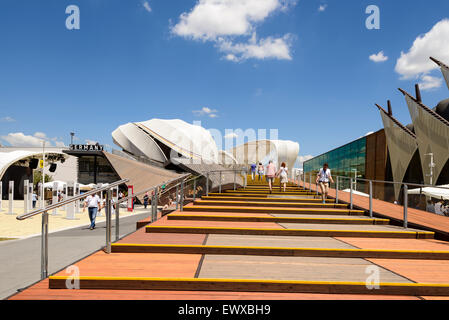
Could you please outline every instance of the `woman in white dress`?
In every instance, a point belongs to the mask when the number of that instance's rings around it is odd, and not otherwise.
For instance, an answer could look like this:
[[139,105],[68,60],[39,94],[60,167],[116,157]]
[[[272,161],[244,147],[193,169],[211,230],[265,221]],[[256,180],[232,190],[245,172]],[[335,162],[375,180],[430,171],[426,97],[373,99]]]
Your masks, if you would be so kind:
[[286,166],[285,162],[282,162],[281,166],[278,172],[277,171],[277,176],[281,177],[280,178],[280,191],[282,191],[282,186],[283,184],[284,193],[286,190],[286,186],[288,182],[288,169]]

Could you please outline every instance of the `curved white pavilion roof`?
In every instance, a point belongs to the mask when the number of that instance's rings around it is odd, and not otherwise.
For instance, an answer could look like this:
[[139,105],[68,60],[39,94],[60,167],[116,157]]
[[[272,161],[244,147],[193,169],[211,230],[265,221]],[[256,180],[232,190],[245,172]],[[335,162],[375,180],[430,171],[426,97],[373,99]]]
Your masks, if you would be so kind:
[[265,165],[271,160],[278,166],[284,161],[289,169],[293,168],[299,153],[299,143],[287,140],[258,140],[256,141],[251,141],[233,148],[228,151],[236,160],[239,164],[245,164],[247,165],[260,162]]
[[210,162],[215,163],[219,163],[218,150],[216,144],[209,131],[202,127],[190,124],[179,119],[166,120],[160,119],[153,119],[148,121],[125,124],[119,127],[112,133],[113,141],[124,150],[134,155],[145,156],[153,160],[164,163],[168,160],[183,157],[190,159]]
[[[15,163],[21,160],[25,160],[29,158],[42,158],[42,151],[35,151],[19,150],[8,152],[0,152],[0,179],[1,179],[9,167]],[[46,158],[50,155],[63,155],[65,159],[69,157],[67,155],[61,152],[54,151],[45,152]]]

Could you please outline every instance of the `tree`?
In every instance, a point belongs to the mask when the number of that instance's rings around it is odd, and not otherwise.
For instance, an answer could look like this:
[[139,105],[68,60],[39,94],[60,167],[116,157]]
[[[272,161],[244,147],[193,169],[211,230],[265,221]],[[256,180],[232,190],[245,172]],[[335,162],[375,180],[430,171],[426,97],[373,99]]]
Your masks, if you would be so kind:
[[[39,170],[34,170],[33,175],[33,183],[35,187],[39,184],[38,183],[42,182],[42,172]],[[51,182],[53,179],[51,175],[45,174],[45,183],[47,182]]]

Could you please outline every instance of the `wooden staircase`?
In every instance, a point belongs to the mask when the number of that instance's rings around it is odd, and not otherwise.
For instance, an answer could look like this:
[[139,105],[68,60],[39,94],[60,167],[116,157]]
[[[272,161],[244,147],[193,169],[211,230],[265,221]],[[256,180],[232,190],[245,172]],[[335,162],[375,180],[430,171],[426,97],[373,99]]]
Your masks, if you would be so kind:
[[[424,279],[425,281],[414,280],[414,273],[406,268],[422,265],[426,272],[435,268],[434,272],[438,273],[440,269],[449,270],[449,247],[445,242],[433,240],[434,232],[414,229],[405,229],[391,225],[389,219],[371,218],[362,210],[350,210],[347,204],[337,203],[331,198],[324,205],[316,194],[290,183],[286,191],[282,193],[276,185],[271,194],[265,182],[253,181],[248,176],[248,187],[235,190],[225,190],[221,193],[212,193],[185,206],[183,211],[176,211],[137,231],[133,238],[141,240],[127,243],[128,237],[112,245],[112,253],[108,255],[101,252],[82,261],[82,265],[97,265],[97,269],[80,268],[80,292],[94,290],[159,290],[182,291],[233,292],[253,292],[301,293],[351,295],[449,296],[449,278],[445,281],[417,275],[416,279]],[[49,278],[49,289],[65,290],[69,277],[60,271]],[[374,288],[367,283],[370,274],[366,270],[378,269],[378,285]]]

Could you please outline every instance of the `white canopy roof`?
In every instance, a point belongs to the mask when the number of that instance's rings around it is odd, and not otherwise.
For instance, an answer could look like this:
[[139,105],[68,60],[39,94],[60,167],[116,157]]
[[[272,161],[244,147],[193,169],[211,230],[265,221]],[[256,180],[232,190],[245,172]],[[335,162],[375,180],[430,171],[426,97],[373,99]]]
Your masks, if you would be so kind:
[[[179,154],[186,158],[190,159],[208,161],[215,163],[219,162],[218,150],[215,141],[209,131],[202,127],[197,125],[190,124],[179,119],[163,120],[165,119],[153,119],[148,121],[125,124],[119,127],[112,133],[113,141],[125,150],[134,155],[139,156],[143,155],[153,160],[164,163],[168,158],[173,160],[180,157]],[[163,153],[163,145],[167,146],[170,150],[170,154]]]
[[[0,152],[0,180],[8,168],[16,162],[20,160],[24,160],[28,158],[35,157],[42,157],[42,151],[15,150],[10,152]],[[45,152],[46,156],[51,154],[54,155],[54,154],[63,155],[66,159],[68,156],[62,152],[52,151],[48,151],[50,152]]]
[[435,187],[428,187],[412,189],[408,190],[408,194],[423,194],[430,197],[441,199],[449,200],[449,185],[442,185],[438,187],[444,187],[448,189],[437,188]]

